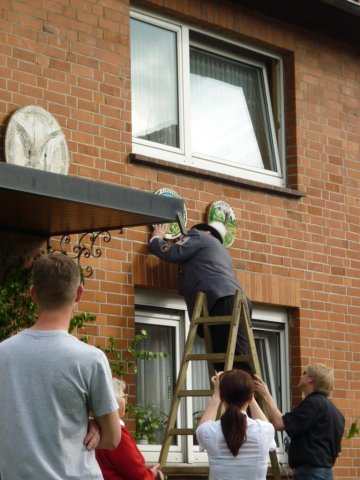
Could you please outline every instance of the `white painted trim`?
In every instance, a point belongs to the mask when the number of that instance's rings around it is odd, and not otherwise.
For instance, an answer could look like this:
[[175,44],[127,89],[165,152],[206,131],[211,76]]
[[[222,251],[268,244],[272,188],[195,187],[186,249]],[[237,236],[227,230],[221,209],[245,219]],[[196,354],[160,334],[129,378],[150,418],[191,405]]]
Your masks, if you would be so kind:
[[[175,363],[176,377],[178,374],[180,363],[180,351],[183,351],[178,346],[182,344],[183,332],[183,326],[181,321],[183,317],[182,313],[173,313],[170,311],[167,313],[159,312],[155,312],[151,310],[145,310],[152,305],[148,304],[141,303],[137,305],[142,305],[143,309],[138,308],[135,312],[135,322],[137,323],[153,325],[159,325],[159,319],[162,325],[175,328],[175,345],[177,346],[175,349],[176,354]],[[168,462],[180,463],[185,461],[184,448],[185,442],[184,438],[179,437],[177,445],[171,445],[169,450],[168,457]],[[144,456],[147,462],[157,462],[158,460],[161,447],[160,445],[138,445],[138,447]],[[177,307],[172,306],[162,307],[173,310]],[[179,411],[178,414],[178,421],[180,421],[180,417],[184,413]],[[146,301],[147,295],[143,299],[140,294],[141,300],[137,300],[141,302]],[[138,296],[135,292],[135,298]],[[164,302],[168,305],[170,303]]]
[[188,311],[184,300],[182,296],[173,292],[167,292],[135,287],[135,305],[152,306],[160,308],[176,309],[181,310]]
[[[285,163],[285,146],[283,76],[283,66],[281,56],[270,50],[262,49],[256,46],[242,42],[237,42],[231,39],[222,37],[214,33],[169,19],[164,16],[143,10],[135,8],[130,11],[132,17],[177,33],[178,83],[179,134],[180,146],[176,148],[133,137],[133,151],[137,154],[155,158],[180,165],[190,166],[207,171],[221,171],[225,174],[239,178],[256,181],[280,187],[286,186]],[[227,58],[232,58],[262,68],[265,92],[265,100],[268,111],[270,123],[270,129],[277,171],[273,171],[253,168],[245,165],[239,165],[222,159],[212,158],[192,152],[190,130],[190,110],[189,106],[190,90],[189,47],[198,43],[189,41],[189,30],[220,40],[229,44],[238,46],[248,51],[250,56],[252,52],[277,60],[278,72],[276,83],[279,118],[275,119],[280,123],[278,139],[270,98],[270,94],[265,65],[260,62],[241,55],[235,55],[220,49],[206,47],[208,51],[216,51]]]

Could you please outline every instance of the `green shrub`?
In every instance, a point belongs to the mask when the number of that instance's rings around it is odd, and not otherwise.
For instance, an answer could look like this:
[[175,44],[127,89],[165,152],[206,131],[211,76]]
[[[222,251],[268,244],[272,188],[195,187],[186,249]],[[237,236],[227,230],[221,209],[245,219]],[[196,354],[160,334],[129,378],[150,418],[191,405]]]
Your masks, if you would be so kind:
[[155,403],[146,406],[138,405],[134,406],[129,403],[128,410],[129,414],[135,418],[135,424],[136,424],[134,437],[138,441],[143,440],[147,440],[150,444],[155,442],[157,433],[162,431],[166,427],[167,421],[167,416],[163,413],[157,413]]

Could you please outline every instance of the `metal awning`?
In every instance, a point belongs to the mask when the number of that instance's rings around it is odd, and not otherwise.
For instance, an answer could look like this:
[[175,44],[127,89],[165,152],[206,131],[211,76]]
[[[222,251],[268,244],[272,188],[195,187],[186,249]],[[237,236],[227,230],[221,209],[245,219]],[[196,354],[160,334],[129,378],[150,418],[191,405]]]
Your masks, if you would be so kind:
[[143,191],[121,186],[43,171],[31,168],[4,163],[0,163],[0,230],[7,232],[17,232],[45,238],[58,235],[121,229],[126,227],[178,221],[180,215],[180,223],[184,206],[181,199],[166,197]]

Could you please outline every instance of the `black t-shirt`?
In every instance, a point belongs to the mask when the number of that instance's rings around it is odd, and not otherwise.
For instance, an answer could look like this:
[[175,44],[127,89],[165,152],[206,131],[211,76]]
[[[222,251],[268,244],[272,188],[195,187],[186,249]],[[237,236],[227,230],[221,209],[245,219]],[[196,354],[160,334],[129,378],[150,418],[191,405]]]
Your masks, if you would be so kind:
[[345,421],[343,416],[330,400],[325,395],[315,392],[309,395],[295,408],[291,412],[284,414],[283,419],[286,433],[291,437],[291,441],[289,451],[289,463],[290,467],[295,468],[301,465],[306,465],[332,468],[341,449],[341,442],[344,432]]

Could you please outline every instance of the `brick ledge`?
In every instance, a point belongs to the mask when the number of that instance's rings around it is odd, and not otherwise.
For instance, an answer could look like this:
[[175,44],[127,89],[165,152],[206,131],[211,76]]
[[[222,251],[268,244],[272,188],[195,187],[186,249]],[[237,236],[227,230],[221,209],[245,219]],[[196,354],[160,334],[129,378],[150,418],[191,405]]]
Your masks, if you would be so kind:
[[265,184],[265,183],[244,179],[238,178],[218,172],[216,172],[200,169],[193,167],[166,161],[154,157],[150,157],[134,153],[129,153],[129,159],[130,163],[137,163],[150,165],[165,169],[183,173],[186,174],[195,174],[200,177],[206,178],[212,180],[217,179],[224,182],[242,186],[249,189],[263,190],[273,194],[283,195],[295,198],[301,198],[307,195],[303,192],[294,189]]

